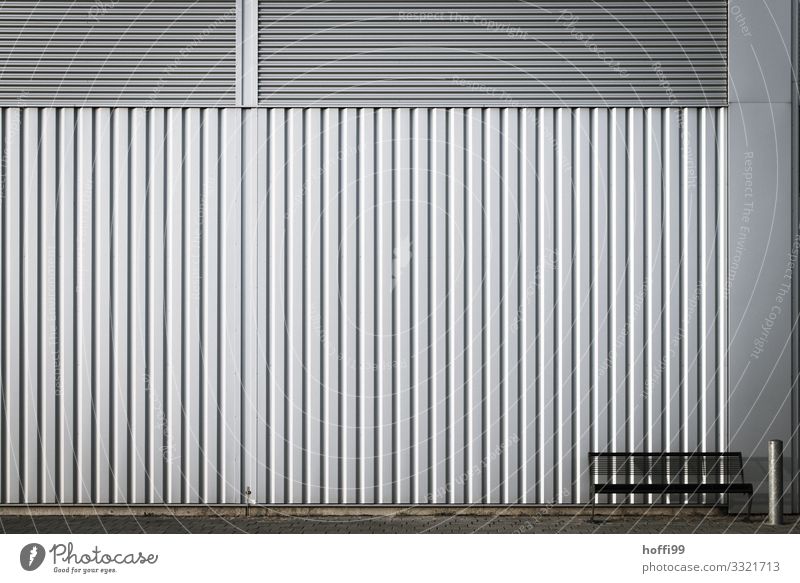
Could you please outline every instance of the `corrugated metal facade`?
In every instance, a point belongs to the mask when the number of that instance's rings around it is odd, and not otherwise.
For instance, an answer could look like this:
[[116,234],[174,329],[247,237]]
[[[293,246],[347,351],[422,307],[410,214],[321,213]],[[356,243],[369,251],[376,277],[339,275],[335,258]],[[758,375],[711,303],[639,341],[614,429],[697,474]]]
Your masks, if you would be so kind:
[[589,449],[724,449],[726,445],[724,279],[726,109],[489,108],[459,109],[7,109],[2,110],[0,377],[0,502],[241,502],[248,486],[259,503],[586,502]]
[[38,1],[0,0],[0,103],[15,106],[46,105],[234,105],[236,85],[236,0],[183,0],[157,1],[118,0]]
[[677,0],[631,0],[611,2],[590,0],[500,1],[421,1],[287,0],[259,2],[258,75],[260,104],[276,106],[533,106],[723,106],[727,101],[727,3],[723,0],[699,1]]

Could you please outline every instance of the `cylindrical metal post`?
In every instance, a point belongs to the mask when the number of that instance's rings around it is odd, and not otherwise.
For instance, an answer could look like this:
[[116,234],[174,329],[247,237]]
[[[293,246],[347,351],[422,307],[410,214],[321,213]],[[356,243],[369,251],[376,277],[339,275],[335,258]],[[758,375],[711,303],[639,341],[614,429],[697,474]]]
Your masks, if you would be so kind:
[[768,478],[769,482],[768,501],[769,513],[768,517],[770,525],[778,525],[783,524],[783,442],[780,440],[770,440],[768,450]]

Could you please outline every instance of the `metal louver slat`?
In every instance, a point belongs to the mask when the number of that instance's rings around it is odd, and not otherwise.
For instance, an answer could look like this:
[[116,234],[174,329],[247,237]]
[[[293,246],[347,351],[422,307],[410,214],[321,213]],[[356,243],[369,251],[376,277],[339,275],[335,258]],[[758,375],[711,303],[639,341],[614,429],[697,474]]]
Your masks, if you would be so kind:
[[621,2],[596,2],[592,0],[412,2],[330,0],[323,2],[296,0],[276,2],[259,2],[259,103],[274,106],[326,105],[331,106],[416,106],[627,105],[667,106],[724,105],[727,99],[727,22],[726,1],[636,0]]
[[207,0],[148,1],[114,0],[99,2],[95,0],[70,2],[0,1],[0,104],[52,105],[234,105],[236,84],[236,0],[211,1]]

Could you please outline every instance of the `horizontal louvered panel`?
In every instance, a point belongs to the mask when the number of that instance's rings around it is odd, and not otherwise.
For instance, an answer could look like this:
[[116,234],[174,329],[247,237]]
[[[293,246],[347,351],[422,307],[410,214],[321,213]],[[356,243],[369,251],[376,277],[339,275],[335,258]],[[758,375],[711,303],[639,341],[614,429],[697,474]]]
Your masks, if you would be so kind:
[[727,22],[725,1],[634,0],[623,2],[596,2],[592,0],[550,1],[389,2],[330,0],[326,2],[292,1],[259,3],[259,103],[266,105],[502,105],[723,105],[727,99]]
[[172,104],[213,105],[234,103],[236,82],[236,1],[183,0],[163,2],[120,0],[99,0],[69,2],[0,1],[0,104],[46,104],[161,105]]

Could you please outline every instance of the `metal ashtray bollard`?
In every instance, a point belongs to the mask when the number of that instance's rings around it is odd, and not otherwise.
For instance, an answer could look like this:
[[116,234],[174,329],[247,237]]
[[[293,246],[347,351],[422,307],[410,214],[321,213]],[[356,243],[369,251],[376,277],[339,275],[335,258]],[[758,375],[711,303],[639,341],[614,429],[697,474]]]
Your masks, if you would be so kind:
[[771,525],[779,525],[783,524],[783,442],[780,440],[770,440],[768,448],[768,478],[769,482],[768,491],[768,523]]

